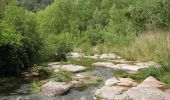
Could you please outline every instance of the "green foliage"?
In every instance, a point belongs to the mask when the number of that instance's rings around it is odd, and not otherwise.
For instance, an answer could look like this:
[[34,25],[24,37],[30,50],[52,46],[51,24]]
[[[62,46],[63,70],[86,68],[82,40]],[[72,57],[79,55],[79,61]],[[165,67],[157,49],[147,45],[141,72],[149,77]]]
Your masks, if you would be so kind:
[[22,8],[16,6],[15,4],[11,3],[7,8],[6,14],[4,19],[3,20],[0,24],[0,67],[1,71],[3,69],[0,73],[4,75],[14,75],[18,74],[24,69],[28,67],[32,66],[33,63],[37,62],[38,52],[40,50],[42,43],[41,45],[41,40],[37,31],[36,21],[34,18],[34,14],[28,12]]
[[68,82],[72,80],[72,76],[71,78],[72,75],[73,74],[67,71],[60,71],[56,73],[55,73],[53,77],[54,77],[56,82]]
[[170,70],[169,64],[170,65],[169,61],[170,57],[169,51],[170,51],[169,41],[170,41],[169,34],[170,36],[169,32],[158,32],[160,33],[154,32],[150,32],[150,33],[140,35],[140,36],[135,38],[137,39],[132,43],[128,46],[130,47],[123,49],[125,50],[119,51],[128,58],[131,59],[143,60],[144,61],[148,60],[152,60],[159,63],[165,67],[166,67],[167,71],[168,69]]
[[41,88],[37,83],[38,82],[33,81],[31,84],[32,88],[32,92],[38,92],[42,89]]
[[49,69],[45,68],[41,68],[39,71],[39,77],[44,79],[48,78],[53,75],[53,71]]
[[127,73],[126,71],[118,70],[117,70],[113,73],[115,73],[116,77],[125,77],[123,78],[129,77],[135,80],[140,82],[147,78],[147,77],[152,76],[165,83],[169,85],[170,85],[170,79],[169,75],[170,75],[168,70],[167,70],[163,67],[157,67],[159,68],[153,67],[149,67],[151,68],[141,69],[139,73],[135,73],[133,74]]
[[86,67],[86,70],[92,70],[93,69],[92,64],[98,62],[102,61],[97,59],[96,60],[87,58],[80,58],[79,60],[70,58],[69,57],[68,62],[74,65],[80,65]]

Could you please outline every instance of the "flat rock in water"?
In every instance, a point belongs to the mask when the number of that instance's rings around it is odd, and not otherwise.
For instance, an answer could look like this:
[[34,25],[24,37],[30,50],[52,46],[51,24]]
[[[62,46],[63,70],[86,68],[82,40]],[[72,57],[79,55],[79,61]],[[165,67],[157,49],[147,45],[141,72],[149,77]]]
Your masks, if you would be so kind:
[[116,65],[110,62],[96,62],[98,63],[93,63],[92,66],[100,67],[113,68],[117,68],[119,67],[115,66]]
[[43,85],[42,88],[42,92],[47,96],[59,96],[64,94],[65,93],[71,88],[72,84],[67,83],[63,82],[51,82],[53,81],[49,82]]
[[100,59],[119,59],[122,58],[114,54],[102,54],[100,57]]
[[86,68],[82,66],[74,65],[54,65],[50,67],[52,68],[56,71],[54,72],[58,72],[60,69],[63,70],[71,72],[77,72],[84,71]]
[[61,68],[64,70],[72,72],[79,72],[85,70],[85,67],[76,65],[63,65]]
[[81,58],[85,55],[78,53],[74,52],[70,52],[72,53],[69,53],[69,57],[74,58]]
[[107,80],[106,79],[105,86],[126,86],[124,87],[136,86],[137,84],[133,79],[129,78],[117,78],[119,79],[113,78],[111,78]]
[[152,64],[146,64],[148,63],[143,64],[143,65],[142,67],[142,63],[137,63],[136,65],[124,64],[114,64],[110,62],[96,62],[98,63],[93,63],[92,66],[101,67],[103,67],[110,68],[123,70],[129,72],[138,72],[140,68],[141,69],[143,68],[147,68],[151,67]]
[[61,63],[57,62],[52,62],[48,63],[48,66],[59,65]]

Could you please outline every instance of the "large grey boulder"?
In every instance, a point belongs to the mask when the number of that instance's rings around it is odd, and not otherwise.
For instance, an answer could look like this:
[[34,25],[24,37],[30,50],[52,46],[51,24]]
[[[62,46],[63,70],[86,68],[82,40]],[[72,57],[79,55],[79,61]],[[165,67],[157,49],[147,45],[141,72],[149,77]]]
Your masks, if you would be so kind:
[[43,85],[42,86],[42,92],[47,96],[58,96],[62,95],[68,91],[72,86],[72,84],[63,82],[53,82],[51,81]]

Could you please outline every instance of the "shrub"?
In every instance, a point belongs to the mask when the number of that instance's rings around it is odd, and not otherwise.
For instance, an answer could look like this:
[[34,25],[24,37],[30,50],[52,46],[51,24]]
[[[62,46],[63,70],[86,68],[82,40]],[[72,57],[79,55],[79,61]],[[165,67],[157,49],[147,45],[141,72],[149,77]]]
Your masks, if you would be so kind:
[[34,18],[34,14],[28,12],[20,7],[18,7],[14,4],[10,4],[7,8],[7,9],[4,20],[2,22],[0,26],[0,69],[2,70],[0,73],[2,75],[18,75],[22,72],[21,71],[31,66],[36,62],[38,61],[38,53],[41,47],[41,38],[40,38],[36,28],[36,21]]
[[73,76],[70,74],[73,74],[67,71],[60,71],[54,74],[56,75],[52,76],[55,78],[55,81],[60,82],[68,82],[72,80],[71,76]]

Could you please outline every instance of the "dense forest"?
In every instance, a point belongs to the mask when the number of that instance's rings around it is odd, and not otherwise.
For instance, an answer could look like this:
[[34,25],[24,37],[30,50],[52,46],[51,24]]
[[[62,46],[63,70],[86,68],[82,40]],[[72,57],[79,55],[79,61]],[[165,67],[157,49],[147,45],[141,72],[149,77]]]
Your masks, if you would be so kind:
[[0,0],[0,71],[1,76],[14,75],[18,75],[25,69],[29,68],[35,64],[39,64],[43,62],[47,62],[54,59],[54,55],[57,53],[67,53],[73,51],[77,52],[81,52],[85,54],[92,55],[96,53],[100,54],[108,52],[112,53],[116,53],[125,57],[129,59],[146,61],[147,60],[151,60],[155,61],[159,63],[163,66],[170,70],[170,35],[169,31],[170,27],[170,4],[169,0],[73,0],[25,0],[17,0],[16,2],[12,0]]

